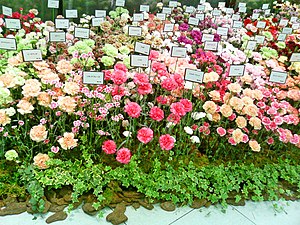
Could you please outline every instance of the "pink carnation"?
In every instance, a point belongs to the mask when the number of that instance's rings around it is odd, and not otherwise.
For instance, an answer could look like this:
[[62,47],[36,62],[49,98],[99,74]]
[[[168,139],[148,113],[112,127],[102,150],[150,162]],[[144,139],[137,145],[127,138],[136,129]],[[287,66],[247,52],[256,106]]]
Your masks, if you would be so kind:
[[168,134],[164,135],[162,135],[159,139],[159,143],[162,150],[170,150],[174,147],[175,139],[171,136]]
[[161,83],[161,86],[165,89],[169,91],[170,91],[174,90],[178,88],[178,84],[176,83],[174,79],[170,78],[168,78],[164,79]]
[[164,111],[158,107],[154,106],[155,107],[152,107],[149,113],[150,118],[156,121],[160,121],[164,119]]
[[185,112],[188,112],[192,111],[192,102],[190,100],[186,99],[181,99],[180,102],[181,103],[183,104]]
[[137,118],[139,117],[142,110],[140,106],[138,106],[140,105],[134,102],[130,102],[126,104],[124,108],[124,110],[130,117]]
[[112,74],[110,78],[111,78],[111,79],[115,84],[120,85],[126,82],[127,81],[127,77],[125,72],[121,70],[115,70]]
[[175,102],[177,103],[172,103],[170,109],[171,112],[176,115],[180,116],[184,116],[186,113],[186,109],[184,105],[180,102]]
[[143,73],[136,73],[134,76],[133,80],[135,84],[139,84],[140,86],[140,84],[149,83],[149,79],[148,75],[147,75]]
[[149,83],[142,83],[144,84],[140,84],[138,87],[138,92],[141,96],[142,95],[150,94],[152,90],[152,85]]
[[121,163],[126,164],[128,164],[130,161],[131,157],[131,153],[129,149],[127,148],[122,148],[118,150],[116,160]]
[[120,70],[126,73],[128,71],[125,65],[121,63],[117,63],[114,67],[115,70]]
[[173,124],[178,124],[180,121],[181,117],[178,115],[172,113],[167,117],[167,121],[170,122],[175,123]]
[[144,127],[145,128],[141,128],[138,132],[137,137],[139,141],[145,144],[149,143],[153,138],[153,133],[152,129]]
[[223,127],[218,127],[217,130],[217,132],[221,137],[226,135],[226,129],[222,128]]
[[114,154],[116,151],[117,146],[116,146],[115,142],[111,140],[108,140],[104,142],[102,146],[102,150],[107,154]]
[[152,50],[150,51],[149,60],[158,59],[159,55],[159,52],[154,50]]

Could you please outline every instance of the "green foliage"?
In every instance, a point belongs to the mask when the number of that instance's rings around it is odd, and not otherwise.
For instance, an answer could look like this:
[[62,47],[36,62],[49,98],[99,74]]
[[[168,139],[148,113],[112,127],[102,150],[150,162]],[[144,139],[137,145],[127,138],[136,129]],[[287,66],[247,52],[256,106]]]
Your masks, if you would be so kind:
[[134,156],[130,163],[122,167],[113,168],[99,164],[95,165],[87,164],[80,161],[73,162],[58,160],[52,160],[49,164],[50,168],[46,170],[35,170],[30,167],[24,170],[23,178],[27,183],[27,189],[31,196],[31,203],[41,210],[43,206],[43,188],[60,188],[65,185],[71,185],[73,188],[73,202],[78,201],[78,198],[85,193],[93,193],[97,198],[98,202],[94,203],[95,208],[109,204],[112,199],[113,194],[122,191],[122,189],[133,189],[144,194],[148,199],[166,200],[170,200],[176,203],[180,203],[191,204],[195,198],[206,199],[213,203],[220,203],[226,208],[226,199],[233,196],[238,203],[241,199],[250,199],[254,201],[271,200],[277,200],[284,196],[289,196],[300,197],[299,192],[300,177],[296,175],[300,173],[300,165],[290,165],[288,160],[282,161],[276,164],[268,164],[262,167],[258,167],[253,164],[230,164],[210,165],[198,167],[192,162],[187,164],[180,160],[177,164],[169,162],[163,163],[157,159],[146,169]]

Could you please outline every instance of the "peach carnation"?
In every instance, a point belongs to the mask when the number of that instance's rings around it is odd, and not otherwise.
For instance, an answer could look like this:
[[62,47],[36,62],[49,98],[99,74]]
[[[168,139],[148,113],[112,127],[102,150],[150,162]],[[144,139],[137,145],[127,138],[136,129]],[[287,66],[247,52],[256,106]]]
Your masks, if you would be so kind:
[[243,109],[243,113],[244,113],[252,117],[256,117],[258,114],[259,109],[253,104],[252,104],[245,106]]
[[232,106],[235,110],[239,111],[242,110],[242,109],[244,105],[243,101],[239,98],[237,97],[232,97],[229,101],[230,106]]
[[17,110],[20,114],[24,115],[25,114],[31,113],[34,109],[33,105],[28,101],[26,100],[20,100],[20,101],[17,105],[18,109]]
[[4,109],[0,109],[0,124],[1,126],[5,126],[5,125],[10,123],[11,121],[10,117],[7,115]]
[[39,142],[44,141],[47,137],[48,132],[47,131],[45,126],[41,125],[37,125],[37,126],[32,127],[30,131],[30,138],[34,141]]
[[232,106],[226,105],[228,104],[224,104],[220,107],[220,111],[221,113],[224,117],[228,117],[232,115],[233,111],[231,107]]
[[210,82],[214,82],[218,81],[219,77],[219,75],[215,72],[211,72],[209,73],[205,73],[204,76],[203,82],[206,83]]
[[46,164],[46,162],[50,160],[50,157],[46,154],[42,154],[40,153],[36,155],[33,160],[34,160],[34,165],[38,167],[40,169],[46,169],[49,167]]
[[58,72],[63,74],[67,74],[71,72],[73,67],[72,68],[72,63],[71,65],[70,61],[65,60],[61,60],[57,63],[57,67],[56,68]]
[[45,92],[41,92],[37,98],[38,102],[39,105],[47,107],[50,105],[51,101],[51,96],[49,94]]
[[238,116],[235,121],[238,127],[242,129],[243,128],[247,126],[247,120],[242,116]]
[[58,104],[61,110],[62,109],[64,111],[69,113],[74,112],[76,106],[76,102],[74,98],[69,96],[64,96],[66,97],[60,97],[58,101]]
[[244,134],[239,128],[237,129],[232,132],[232,136],[234,140],[236,143],[239,143],[243,140]]
[[252,150],[252,151],[259,152],[260,152],[261,148],[260,144],[255,140],[250,140],[249,143],[249,145]]
[[22,94],[26,97],[34,97],[38,96],[41,90],[41,83],[36,79],[28,79],[30,80],[26,80],[24,86],[22,88]]
[[58,141],[62,148],[66,150],[69,149],[71,149],[77,146],[77,143],[78,139],[74,139],[74,134],[72,133],[65,132],[63,137],[61,137]]
[[206,113],[213,114],[215,113],[217,109],[217,105],[212,101],[206,101],[203,106],[203,110],[204,109]]
[[66,82],[63,89],[65,93],[72,95],[73,95],[77,94],[80,90],[80,88],[78,84],[74,82]]
[[261,120],[257,117],[251,117],[249,121],[249,124],[256,130],[260,130],[261,128]]
[[228,85],[228,88],[231,92],[236,93],[240,93],[242,89],[241,90],[241,86],[237,83],[232,83]]

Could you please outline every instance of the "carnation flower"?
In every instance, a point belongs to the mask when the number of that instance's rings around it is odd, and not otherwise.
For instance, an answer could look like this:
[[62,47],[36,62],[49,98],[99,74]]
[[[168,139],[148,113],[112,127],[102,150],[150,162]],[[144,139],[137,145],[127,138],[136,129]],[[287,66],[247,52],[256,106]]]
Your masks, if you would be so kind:
[[164,119],[164,111],[158,107],[155,106],[151,108],[149,114],[150,118],[156,121],[160,121]]
[[222,137],[226,135],[226,129],[222,128],[223,127],[218,127],[217,129],[217,133]]
[[46,154],[38,153],[33,159],[34,163],[32,163],[40,169],[46,169],[49,167],[46,164],[46,162],[50,160],[50,157]]
[[175,139],[171,136],[168,134],[160,136],[159,141],[160,146],[162,150],[170,150],[174,147],[175,141]]
[[6,160],[11,161],[15,161],[18,157],[18,153],[14,150],[8,150],[5,154],[5,156]]
[[45,126],[43,125],[39,125],[32,127],[30,131],[30,138],[34,141],[39,142],[44,141],[47,137],[48,132],[47,131]]
[[179,116],[183,116],[187,113],[186,112],[184,105],[180,102],[175,102],[177,103],[172,103],[170,107],[170,111],[174,114]]
[[115,70],[112,74],[110,78],[111,78],[111,80],[115,83],[113,84],[120,85],[126,82],[127,81],[127,77],[125,72],[121,70]]
[[4,126],[10,123],[11,121],[11,120],[7,113],[4,109],[0,109],[0,125],[3,126]]
[[72,133],[65,132],[63,137],[61,137],[58,141],[62,148],[66,150],[69,149],[71,149],[77,146],[77,143],[78,139],[74,139],[74,134]]
[[193,133],[193,132],[192,128],[191,128],[187,126],[186,127],[185,125],[184,130],[187,134],[192,135]]
[[127,148],[122,148],[118,150],[116,160],[121,163],[126,164],[128,164],[130,161],[131,157],[131,153],[129,149]]
[[202,118],[206,117],[206,113],[202,112],[195,112],[191,113],[191,115],[192,119],[197,120],[201,119]]
[[190,140],[191,140],[192,143],[200,143],[200,140],[198,136],[191,136]]
[[261,149],[260,144],[255,140],[250,140],[249,143],[249,145],[252,150],[252,151],[259,152]]
[[142,110],[143,109],[139,106],[140,105],[134,102],[130,102],[126,104],[124,108],[124,110],[130,117],[137,118],[139,117]]
[[153,138],[153,133],[152,129],[145,127],[143,128],[141,128],[138,132],[137,137],[139,141],[145,144],[149,143]]
[[102,146],[102,150],[107,154],[114,154],[116,152],[117,148],[116,144],[115,142],[111,140],[106,140],[108,141],[103,142]]

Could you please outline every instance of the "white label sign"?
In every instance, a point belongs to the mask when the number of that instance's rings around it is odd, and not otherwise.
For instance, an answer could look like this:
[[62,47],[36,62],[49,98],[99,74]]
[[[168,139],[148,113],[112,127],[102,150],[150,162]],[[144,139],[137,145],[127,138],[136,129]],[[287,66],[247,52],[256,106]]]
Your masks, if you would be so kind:
[[286,27],[282,29],[282,33],[285,34],[291,34],[293,31],[293,29],[288,27]]
[[214,35],[212,34],[203,34],[202,39],[201,41],[204,42],[208,41],[211,42],[214,40]]
[[203,21],[205,18],[205,14],[201,13],[197,13],[199,14],[196,14],[196,18],[200,20],[201,21]]
[[171,24],[173,23],[169,24],[164,24],[164,28],[163,31],[166,32],[173,32],[175,24]]
[[264,21],[258,21],[256,27],[259,28],[264,29],[266,26],[266,22]]
[[130,66],[135,67],[141,67],[146,68],[150,65],[149,64],[148,56],[142,55],[131,55],[130,60]]
[[128,35],[131,36],[141,36],[142,34],[142,28],[140,27],[133,26],[129,26],[128,29]]
[[169,1],[169,7],[174,7],[172,8],[177,7],[178,4],[177,1]]
[[246,13],[247,9],[246,7],[239,7],[239,12],[242,13]]
[[234,13],[234,9],[232,8],[226,8],[225,12],[227,12],[225,13],[230,15]]
[[256,48],[257,42],[255,41],[250,41],[252,40],[248,41],[246,48],[246,49],[250,50],[254,50]]
[[85,84],[100,85],[104,83],[104,76],[103,72],[89,71],[91,72],[85,71],[83,73],[83,84]]
[[197,8],[198,11],[205,11],[205,7],[206,9],[205,5],[198,5]]
[[25,62],[31,62],[38,61],[42,61],[42,54],[41,50],[37,49],[34,49],[30,50],[22,50],[23,60]]
[[204,46],[204,50],[213,51],[217,51],[218,49],[218,42],[210,41],[206,41]]
[[265,15],[267,15],[265,16],[270,15],[271,11],[272,10],[269,9],[265,10]]
[[59,8],[59,0],[48,0],[48,8]]
[[49,41],[52,42],[65,42],[66,40],[66,33],[64,32],[49,32]]
[[137,42],[136,41],[134,50],[136,53],[140,53],[146,55],[148,55],[149,56],[151,48],[151,46],[150,45],[139,42]]
[[300,53],[294,53],[291,55],[290,62],[300,62]]
[[99,18],[92,18],[92,26],[96,27],[101,25],[101,23],[105,21],[103,17]]
[[224,8],[226,4],[226,2],[218,2],[218,8]]
[[241,21],[234,20],[233,22],[233,26],[231,27],[238,29],[242,28],[243,26],[243,22]]
[[275,83],[285,84],[286,83],[287,75],[289,75],[285,72],[277,71],[272,71],[270,75],[269,81]]
[[78,16],[78,11],[76,10],[66,10],[66,18],[77,18]]
[[239,19],[240,21],[240,17],[241,18],[239,14],[233,14],[232,16],[232,20],[238,21]]
[[143,12],[149,12],[150,10],[150,6],[148,5],[140,5],[140,11]]
[[95,10],[95,17],[100,18],[102,17],[106,17],[106,10]]
[[139,22],[144,20],[144,14],[142,13],[134,13],[133,16],[133,21],[135,22]]
[[238,5],[239,9],[241,7],[246,7],[246,3],[244,3],[240,2]]
[[199,22],[199,18],[190,17],[188,21],[188,24],[196,26],[198,26]]
[[76,27],[75,26],[74,37],[79,38],[88,39],[90,35],[90,29],[86,28],[82,28]]
[[290,22],[292,23],[297,21],[299,19],[295,16],[294,16],[290,18]]
[[0,37],[0,49],[9,50],[17,50],[17,46],[16,41],[14,38],[4,38]]
[[194,12],[195,10],[196,9],[192,6],[187,6],[185,10],[185,12],[190,14]]
[[186,57],[187,53],[187,49],[185,47],[181,47],[173,46],[171,49],[171,57],[184,58]]
[[265,10],[269,8],[269,4],[263,4],[262,7],[263,10]]
[[185,80],[188,81],[199,83],[202,83],[203,82],[204,72],[203,72],[199,70],[186,69],[185,72]]
[[162,13],[167,14],[171,14],[172,10],[171,8],[167,7],[163,7],[162,12]]
[[281,19],[279,23],[279,26],[286,27],[288,24],[289,20],[285,19]]
[[124,7],[126,2],[125,0],[116,0],[116,6],[120,7]]
[[259,17],[259,13],[253,13],[252,18],[253,20],[257,20]]
[[255,37],[255,41],[259,44],[263,44],[265,40],[265,36],[257,35]]
[[55,25],[56,29],[68,29],[69,27],[69,19],[55,19]]
[[7,29],[21,29],[21,24],[19,19],[12,19],[6,18],[5,20],[5,24]]
[[228,34],[228,30],[230,29],[223,27],[218,27],[217,30],[217,34],[223,36],[227,36]]
[[157,12],[156,17],[162,21],[166,20],[166,14],[164,13],[158,13]]
[[2,6],[2,11],[3,15],[8,16],[10,16],[11,18],[12,14],[12,8],[6,7],[7,6]]
[[292,25],[292,29],[295,30],[299,29],[300,27],[300,23],[295,23],[293,24]]
[[285,41],[287,36],[287,34],[280,33],[279,35],[278,33],[277,41]]
[[198,3],[203,4],[207,1],[205,0],[199,0],[201,1]]
[[230,66],[229,75],[230,77],[234,77],[243,76],[244,74],[245,69],[245,65],[232,65]]
[[221,15],[221,10],[213,10],[212,13],[212,15],[216,17]]

